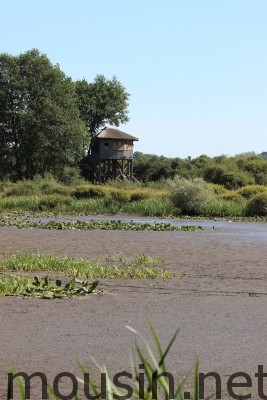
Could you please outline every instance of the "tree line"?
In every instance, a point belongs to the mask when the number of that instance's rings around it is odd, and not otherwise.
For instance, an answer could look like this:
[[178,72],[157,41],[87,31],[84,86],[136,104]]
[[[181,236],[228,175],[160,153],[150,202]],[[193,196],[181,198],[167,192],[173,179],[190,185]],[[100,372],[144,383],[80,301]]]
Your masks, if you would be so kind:
[[57,177],[64,168],[75,166],[81,160],[89,146],[91,137],[107,124],[117,126],[128,121],[128,103],[129,95],[121,83],[114,77],[109,80],[102,75],[97,75],[93,82],[87,82],[84,78],[75,82],[62,71],[58,65],[53,65],[46,55],[41,53],[38,49],[34,49],[15,56],[4,53],[0,54],[0,180],[7,179],[14,181],[24,179],[31,179],[36,175],[42,176],[48,172]]
[[[14,180],[31,179],[37,175],[42,176],[49,172],[56,178],[60,178],[64,169],[76,166],[89,149],[91,137],[106,125],[118,126],[129,121],[129,94],[115,76],[110,80],[101,75],[97,75],[92,83],[83,79],[74,81],[63,72],[58,65],[53,65],[47,56],[36,49],[14,56],[4,53],[0,54],[0,180]],[[251,184],[267,185],[267,152],[258,155],[252,152],[231,157],[223,155],[213,158],[203,155],[193,159],[173,158],[134,152],[134,176],[141,182],[157,182],[178,176],[191,179],[201,177],[208,182],[224,185],[228,190]]]
[[155,182],[164,181],[167,179],[172,179],[177,175],[183,178],[191,179],[198,178],[202,178],[208,182],[222,185],[228,189],[236,189],[243,186],[254,184],[263,185],[267,185],[267,152],[257,154],[253,152],[245,153],[234,156],[230,156],[222,155],[212,158],[205,155],[201,155],[196,158],[189,157],[185,159],[178,158],[171,158],[138,152],[134,152],[134,175],[139,181],[146,182]]

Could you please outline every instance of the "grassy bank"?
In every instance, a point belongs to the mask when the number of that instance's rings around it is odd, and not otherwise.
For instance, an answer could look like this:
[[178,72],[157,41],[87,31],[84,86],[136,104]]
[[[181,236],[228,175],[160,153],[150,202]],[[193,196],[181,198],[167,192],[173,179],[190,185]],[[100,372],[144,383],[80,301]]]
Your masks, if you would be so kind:
[[[52,212],[56,214],[99,215],[131,214],[155,217],[173,217],[191,215],[191,216],[200,215],[206,217],[228,217],[267,216],[267,187],[259,185],[252,185],[243,187],[236,190],[227,190],[223,186],[198,182],[193,180],[185,180],[181,183],[178,179],[173,182],[168,181],[153,185],[130,182],[115,182],[99,186],[84,182],[71,186],[67,186],[59,183],[50,176],[43,178],[38,177],[31,181],[22,181],[17,183],[5,182],[0,183],[0,212],[18,211],[23,212]],[[204,187],[206,192],[205,200],[203,196]]]

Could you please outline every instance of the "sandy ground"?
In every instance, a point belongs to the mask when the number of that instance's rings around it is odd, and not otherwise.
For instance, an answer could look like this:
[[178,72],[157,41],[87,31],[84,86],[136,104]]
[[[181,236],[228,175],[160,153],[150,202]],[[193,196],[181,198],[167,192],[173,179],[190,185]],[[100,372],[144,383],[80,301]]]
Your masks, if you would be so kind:
[[[240,371],[248,373],[252,379],[259,365],[264,365],[267,373],[267,271],[266,267],[267,249],[267,224],[233,224],[219,226],[215,231],[208,227],[202,231],[191,232],[71,231],[51,231],[32,229],[0,228],[0,253],[14,253],[30,250],[36,250],[42,253],[53,253],[60,256],[69,255],[86,258],[96,259],[104,255],[119,255],[135,256],[142,253],[155,257],[164,257],[164,262],[160,267],[186,272],[186,276],[181,279],[161,280],[100,280],[103,294],[81,299],[59,300],[24,299],[13,297],[0,297],[0,346],[0,400],[4,399],[7,383],[7,375],[9,368],[30,373],[38,371],[46,373],[50,384],[56,375],[62,372],[68,372],[80,375],[75,360],[79,359],[93,375],[98,376],[91,357],[106,365],[111,375],[124,370],[131,372],[130,363],[130,349],[136,337],[124,327],[130,325],[139,331],[152,343],[148,322],[153,324],[164,347],[179,327],[179,333],[168,359],[168,370],[174,374],[182,375],[191,368],[198,356],[201,372],[217,372],[224,383],[231,374]],[[40,400],[41,396],[37,380],[33,385],[31,398]],[[62,382],[62,392],[66,389],[67,383]],[[252,393],[257,389],[253,380]]]

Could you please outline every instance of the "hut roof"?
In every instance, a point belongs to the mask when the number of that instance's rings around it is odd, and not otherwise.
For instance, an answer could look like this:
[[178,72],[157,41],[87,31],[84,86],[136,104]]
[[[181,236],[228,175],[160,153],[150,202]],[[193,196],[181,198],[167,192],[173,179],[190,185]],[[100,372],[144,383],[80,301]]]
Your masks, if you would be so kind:
[[111,128],[107,128],[105,127],[104,129],[94,136],[101,139],[118,139],[129,140],[138,141],[138,138],[135,137],[119,130],[117,129]]

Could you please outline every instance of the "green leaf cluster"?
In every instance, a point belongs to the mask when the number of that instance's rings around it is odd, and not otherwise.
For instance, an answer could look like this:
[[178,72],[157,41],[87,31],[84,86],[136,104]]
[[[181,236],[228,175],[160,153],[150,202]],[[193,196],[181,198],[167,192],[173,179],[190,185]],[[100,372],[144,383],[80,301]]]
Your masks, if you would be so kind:
[[7,179],[14,181],[25,179],[31,179],[36,175],[43,176],[47,173],[51,173],[56,177],[60,177],[63,171],[76,165],[85,155],[89,147],[89,137],[107,123],[118,126],[120,122],[128,121],[127,111],[129,94],[115,77],[111,80],[107,80],[104,76],[98,75],[93,83],[89,83],[85,80],[74,82],[62,71],[58,65],[53,65],[45,54],[40,53],[36,48],[15,56],[4,53],[0,54],[0,180]]
[[87,280],[81,280],[74,278],[64,285],[60,279],[56,279],[55,282],[50,282],[49,277],[47,276],[41,279],[36,275],[32,281],[26,287],[19,291],[17,289],[16,294],[20,296],[33,297],[37,297],[45,299],[63,298],[67,298],[75,296],[85,296],[90,294],[98,287],[99,281],[90,282]]

